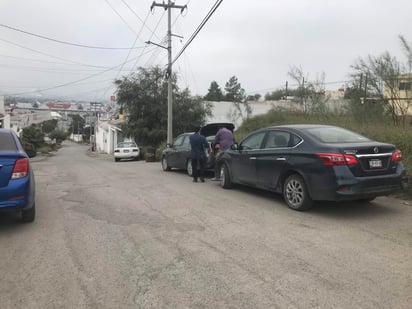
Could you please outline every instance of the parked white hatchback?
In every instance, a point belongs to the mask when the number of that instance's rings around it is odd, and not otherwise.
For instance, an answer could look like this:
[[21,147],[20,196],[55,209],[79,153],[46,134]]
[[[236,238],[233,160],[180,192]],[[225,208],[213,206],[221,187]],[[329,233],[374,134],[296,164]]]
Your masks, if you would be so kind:
[[120,142],[114,150],[114,158],[115,162],[117,162],[122,159],[128,159],[139,160],[140,150],[136,143],[134,142]]

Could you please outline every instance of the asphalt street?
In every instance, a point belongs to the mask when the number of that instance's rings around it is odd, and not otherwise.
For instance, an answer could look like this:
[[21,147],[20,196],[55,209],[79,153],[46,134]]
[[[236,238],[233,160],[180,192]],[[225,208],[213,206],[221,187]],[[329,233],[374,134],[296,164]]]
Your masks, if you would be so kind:
[[180,171],[162,172],[160,162],[126,161],[115,163],[110,155],[88,153],[86,146],[65,142],[62,148],[51,156],[40,156],[32,160],[37,182],[37,217],[33,224],[20,224],[15,216],[0,214],[0,307],[6,309],[25,308],[299,308],[368,308],[373,309],[412,308],[412,208],[409,202],[387,197],[379,198],[371,203],[319,203],[310,212],[297,212],[287,208],[280,197],[275,194],[238,186],[229,190],[221,189],[217,182],[193,183],[185,173]]

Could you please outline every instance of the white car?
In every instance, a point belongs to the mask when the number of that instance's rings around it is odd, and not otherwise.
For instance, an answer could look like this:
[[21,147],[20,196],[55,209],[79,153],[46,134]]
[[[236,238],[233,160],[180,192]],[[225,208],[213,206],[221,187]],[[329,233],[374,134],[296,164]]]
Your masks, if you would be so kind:
[[122,159],[128,159],[139,160],[140,150],[136,143],[134,142],[120,142],[114,150],[114,158],[115,162],[117,162]]

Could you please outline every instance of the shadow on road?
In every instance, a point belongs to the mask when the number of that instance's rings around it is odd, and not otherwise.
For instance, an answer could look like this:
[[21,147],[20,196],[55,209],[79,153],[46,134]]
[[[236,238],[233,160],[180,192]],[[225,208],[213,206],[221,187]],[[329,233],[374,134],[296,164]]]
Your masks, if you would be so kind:
[[[401,209],[388,205],[388,202],[381,198],[377,198],[370,202],[353,201],[335,202],[315,202],[312,209],[300,213],[303,215],[308,214],[318,216],[336,218],[367,218],[384,216],[390,218],[391,215],[398,215],[401,213]],[[274,207],[277,207],[276,203],[280,203],[286,208],[288,207],[283,200],[282,196],[279,194],[263,190],[239,185],[236,185],[232,190],[236,190],[240,192],[250,194],[266,200],[274,200]],[[398,203],[402,207],[408,207],[405,205],[401,205],[403,201],[401,200],[393,199],[394,203]],[[294,211],[291,208],[290,211]]]

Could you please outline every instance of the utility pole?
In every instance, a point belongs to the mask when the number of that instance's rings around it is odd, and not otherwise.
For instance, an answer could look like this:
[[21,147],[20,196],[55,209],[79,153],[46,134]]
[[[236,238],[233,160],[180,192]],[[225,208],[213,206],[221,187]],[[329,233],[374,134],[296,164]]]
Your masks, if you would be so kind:
[[288,94],[288,81],[286,81],[285,90],[285,100],[287,100]]
[[302,91],[301,104],[302,104],[304,108],[304,112],[306,115],[307,109],[306,111],[306,106],[305,91],[305,80],[303,76],[302,81]]
[[[173,105],[172,82],[172,53],[171,38],[172,34],[171,29],[171,8],[177,8],[182,11],[187,8],[187,5],[182,6],[176,5],[169,0],[167,4],[163,3],[159,3],[153,2],[151,6],[151,10],[156,6],[162,7],[166,10],[168,10],[168,29],[167,34],[168,40],[168,44],[167,48],[168,52],[168,65],[167,69],[168,87],[168,115],[167,138],[167,143],[172,145],[173,139],[173,114],[172,116],[173,110]],[[160,46],[157,43],[156,45]]]

